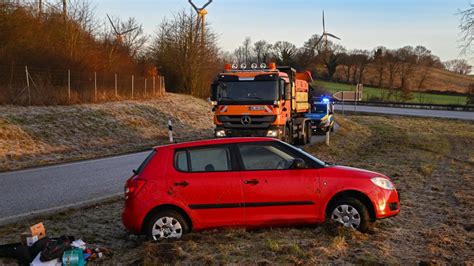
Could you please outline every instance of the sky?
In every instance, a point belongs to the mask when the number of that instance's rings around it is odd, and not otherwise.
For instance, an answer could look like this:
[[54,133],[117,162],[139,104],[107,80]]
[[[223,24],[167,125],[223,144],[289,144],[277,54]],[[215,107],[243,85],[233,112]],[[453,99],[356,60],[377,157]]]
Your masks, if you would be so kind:
[[[461,57],[458,40],[461,36],[458,28],[460,18],[457,14],[459,10],[469,8],[469,0],[326,0],[215,0],[207,9],[209,13],[207,19],[213,29],[219,36],[219,44],[225,51],[232,51],[239,46],[246,37],[250,37],[253,41],[264,39],[272,43],[282,40],[290,41],[299,47],[314,34],[322,34],[322,10],[326,15],[326,30],[342,38],[338,43],[349,49],[372,49],[378,46],[385,46],[389,48],[398,48],[407,45],[424,45],[444,61],[460,58],[468,59],[474,65],[474,58]],[[151,35],[162,21],[183,10],[190,11],[190,6],[187,0],[91,0],[98,16],[105,18],[107,14],[124,19],[134,17],[144,26],[146,33]],[[201,6],[208,0],[193,0],[197,6]]]

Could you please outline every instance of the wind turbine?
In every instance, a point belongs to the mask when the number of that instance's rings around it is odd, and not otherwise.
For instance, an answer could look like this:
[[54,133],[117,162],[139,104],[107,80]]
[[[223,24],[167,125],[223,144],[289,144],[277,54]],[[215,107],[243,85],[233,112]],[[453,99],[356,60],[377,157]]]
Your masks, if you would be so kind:
[[325,20],[325,14],[323,9],[323,35],[321,35],[325,37],[325,46],[327,49],[328,36],[338,40],[342,40],[341,39],[333,34],[330,33],[326,31]]
[[120,32],[119,32],[117,28],[114,24],[112,20],[108,14],[107,13],[107,17],[116,35],[117,42],[121,44],[123,41],[123,35],[129,33],[138,29],[138,27],[133,28]]
[[333,34],[326,31],[325,18],[325,14],[323,10],[322,23],[323,21],[323,32],[318,40],[313,46],[311,50],[312,52],[318,46],[323,39],[324,37],[325,39],[325,49],[327,49],[328,39],[328,37],[335,38],[333,39],[341,40],[341,39]]
[[188,2],[192,5],[193,9],[197,12],[198,16],[198,23],[200,20],[201,26],[201,44],[203,45],[204,43],[206,30],[205,27],[205,18],[208,13],[208,12],[205,8],[210,5],[213,1],[214,0],[208,0],[208,1],[205,5],[200,8],[199,8],[194,4],[192,0],[188,0]]

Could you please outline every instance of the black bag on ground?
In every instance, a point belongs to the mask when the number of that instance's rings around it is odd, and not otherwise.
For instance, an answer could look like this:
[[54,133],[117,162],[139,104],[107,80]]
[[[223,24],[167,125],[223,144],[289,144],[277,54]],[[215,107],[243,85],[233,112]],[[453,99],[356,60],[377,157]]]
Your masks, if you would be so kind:
[[16,259],[19,265],[29,265],[44,247],[49,240],[48,236],[44,238],[39,240],[33,245],[29,247],[20,243],[10,244],[0,246],[0,257],[5,258]]
[[40,261],[45,262],[60,258],[62,257],[63,253],[71,247],[71,239],[65,236],[61,236],[63,237],[50,239],[45,245],[42,251],[41,250],[41,254]]

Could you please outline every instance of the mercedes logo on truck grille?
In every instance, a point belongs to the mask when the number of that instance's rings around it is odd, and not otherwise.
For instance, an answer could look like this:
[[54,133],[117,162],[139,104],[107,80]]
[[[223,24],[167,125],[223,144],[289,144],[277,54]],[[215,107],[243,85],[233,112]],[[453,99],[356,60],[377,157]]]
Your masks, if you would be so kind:
[[250,125],[252,121],[251,118],[252,117],[247,116],[243,116],[241,120],[242,125]]

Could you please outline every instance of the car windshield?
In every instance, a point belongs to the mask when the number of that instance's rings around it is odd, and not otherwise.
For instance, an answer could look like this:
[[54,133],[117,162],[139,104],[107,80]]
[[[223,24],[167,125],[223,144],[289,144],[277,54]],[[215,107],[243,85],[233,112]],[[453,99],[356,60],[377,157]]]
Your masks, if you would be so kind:
[[236,81],[234,82],[221,82],[218,87],[217,96],[218,101],[273,101],[278,100],[278,81]]
[[312,113],[322,114],[326,114],[327,112],[327,105],[325,104],[314,104],[312,109]]
[[303,150],[304,149],[297,148],[285,142],[281,142],[285,145],[289,147],[294,150],[298,150],[296,151],[303,154],[318,164],[325,167],[329,165],[328,164],[322,161],[315,157],[311,154]]

